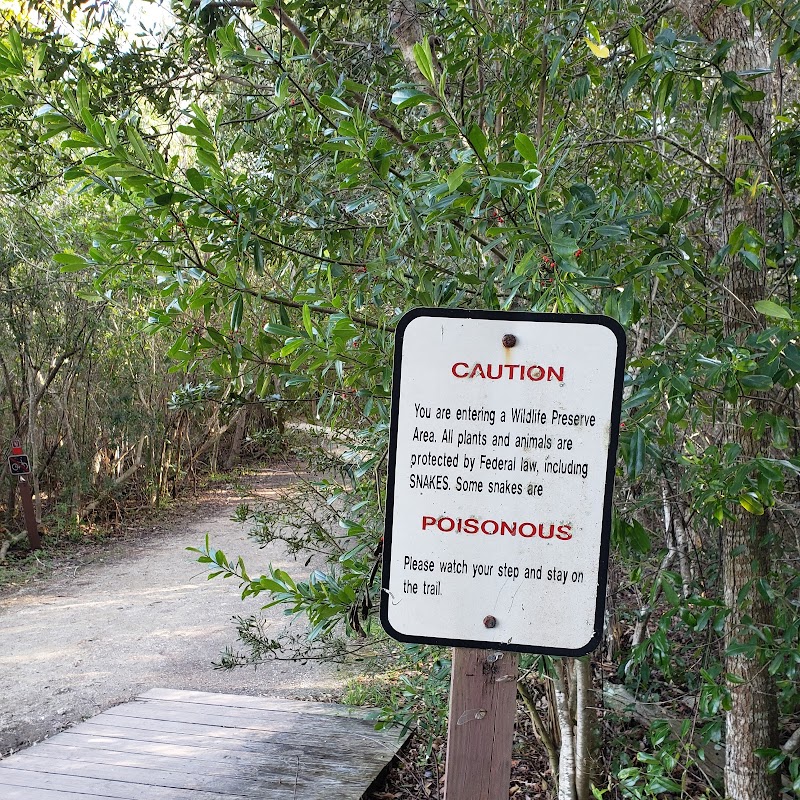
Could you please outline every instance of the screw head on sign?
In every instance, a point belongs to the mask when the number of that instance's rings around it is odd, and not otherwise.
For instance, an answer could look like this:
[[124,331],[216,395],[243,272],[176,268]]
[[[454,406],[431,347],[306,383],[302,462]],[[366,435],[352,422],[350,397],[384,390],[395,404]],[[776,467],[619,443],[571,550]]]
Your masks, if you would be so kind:
[[512,334],[505,334],[502,338],[502,345],[507,348],[515,347],[517,340],[516,336]]
[[497,619],[492,615],[488,615],[484,618],[483,623],[486,628],[492,628],[496,627],[497,623]]

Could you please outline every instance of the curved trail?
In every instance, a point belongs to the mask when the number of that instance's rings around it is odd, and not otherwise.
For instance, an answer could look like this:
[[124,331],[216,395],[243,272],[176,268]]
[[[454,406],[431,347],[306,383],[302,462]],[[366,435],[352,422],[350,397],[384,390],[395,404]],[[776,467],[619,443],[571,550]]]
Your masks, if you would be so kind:
[[[231,618],[256,612],[261,604],[258,598],[242,601],[235,582],[206,579],[206,571],[185,548],[200,545],[208,532],[213,545],[230,557],[242,555],[251,575],[261,574],[270,562],[294,574],[305,575],[309,570],[287,555],[281,542],[262,549],[246,536],[246,528],[230,519],[239,503],[268,499],[295,480],[293,472],[278,468],[252,477],[245,497],[229,488],[210,492],[185,515],[179,514],[159,525],[159,534],[135,535],[92,550],[88,560],[72,562],[25,586],[0,593],[0,754],[49,735],[73,723],[154,687],[268,695],[300,698],[337,692],[347,677],[334,666],[318,662],[272,662],[255,669],[215,670],[212,666],[227,645],[237,646]],[[286,627],[287,619],[278,607],[263,612],[271,636]]]

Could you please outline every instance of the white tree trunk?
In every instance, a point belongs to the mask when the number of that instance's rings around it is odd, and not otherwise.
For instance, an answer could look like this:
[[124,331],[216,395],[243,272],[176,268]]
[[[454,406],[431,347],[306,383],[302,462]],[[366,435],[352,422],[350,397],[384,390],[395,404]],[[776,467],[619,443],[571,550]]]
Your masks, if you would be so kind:
[[594,730],[596,721],[595,708],[596,702],[593,683],[590,657],[575,659],[576,680],[575,685],[577,707],[575,745],[575,781],[577,800],[591,800],[592,796],[591,790],[593,774]]
[[558,800],[577,800],[575,780],[576,763],[572,721],[569,710],[570,702],[567,689],[566,672],[566,664],[564,659],[558,659],[554,661],[555,673],[555,692],[557,713],[561,738],[561,750],[559,762]]

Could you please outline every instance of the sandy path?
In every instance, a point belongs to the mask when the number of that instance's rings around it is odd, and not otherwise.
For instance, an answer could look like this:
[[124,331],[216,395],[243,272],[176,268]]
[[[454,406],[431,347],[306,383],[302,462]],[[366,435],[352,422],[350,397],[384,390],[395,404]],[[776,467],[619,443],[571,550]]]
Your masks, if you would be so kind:
[[[128,700],[143,690],[158,687],[297,697],[335,692],[347,676],[328,664],[275,662],[260,667],[223,671],[211,667],[227,645],[236,645],[231,617],[255,612],[261,605],[257,598],[242,602],[235,583],[219,579],[208,581],[204,570],[184,548],[201,544],[207,531],[213,545],[230,556],[243,555],[250,574],[260,574],[271,562],[296,575],[306,575],[309,570],[288,557],[280,542],[262,550],[246,536],[246,528],[230,519],[241,498],[234,490],[216,494],[159,527],[160,532],[134,536],[92,552],[89,559],[66,566],[22,588],[0,594],[0,753],[47,736],[74,722]],[[264,500],[293,480],[292,473],[278,469],[252,479],[248,491]],[[270,635],[286,627],[287,619],[278,608],[263,612],[270,621]]]

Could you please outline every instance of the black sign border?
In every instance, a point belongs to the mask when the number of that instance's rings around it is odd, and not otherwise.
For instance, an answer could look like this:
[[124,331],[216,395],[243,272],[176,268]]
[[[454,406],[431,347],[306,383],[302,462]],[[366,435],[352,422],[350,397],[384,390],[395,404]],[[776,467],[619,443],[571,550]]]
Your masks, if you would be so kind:
[[[392,638],[405,643],[485,649],[573,657],[583,656],[595,650],[602,640],[612,518],[612,505],[616,458],[619,435],[626,349],[626,340],[624,328],[614,319],[604,315],[473,310],[441,308],[415,308],[403,315],[396,328],[395,339],[386,507],[383,552],[380,616],[381,625]],[[608,453],[601,536],[597,599],[593,635],[586,645],[575,649],[514,644],[493,640],[467,640],[407,635],[395,630],[388,620],[390,595],[388,589],[390,576],[396,467],[397,438],[403,346],[405,330],[411,322],[420,317],[556,323],[590,325],[600,325],[610,330],[617,340],[617,350],[611,412],[611,427]]]
[[[19,454],[15,455],[13,454],[8,456],[9,472],[14,477],[23,476],[31,474],[29,458],[27,454]],[[13,466],[15,462],[24,464],[27,470],[23,472],[15,471]]]

